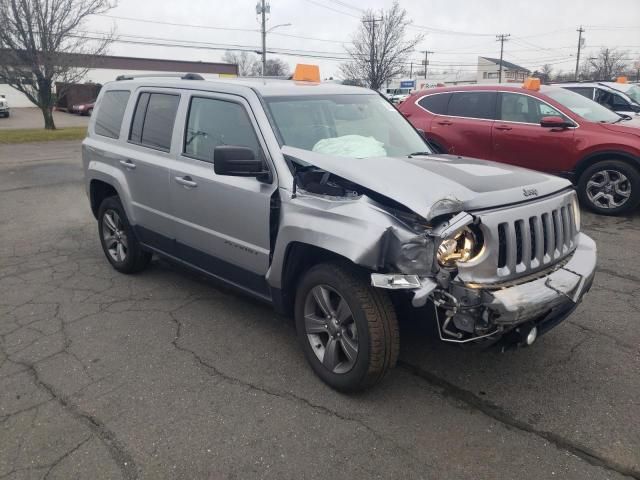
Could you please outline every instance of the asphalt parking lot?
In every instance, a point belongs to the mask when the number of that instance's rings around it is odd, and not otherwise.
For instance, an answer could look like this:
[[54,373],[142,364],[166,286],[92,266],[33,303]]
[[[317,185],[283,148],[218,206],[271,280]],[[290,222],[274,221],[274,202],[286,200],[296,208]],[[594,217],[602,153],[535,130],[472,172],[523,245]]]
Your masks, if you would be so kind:
[[[43,128],[44,122],[42,114],[39,109],[30,107],[26,108],[12,108],[10,117],[6,118],[0,118],[0,130],[7,129],[24,129]],[[88,125],[89,117],[72,114],[60,111],[53,112],[56,128],[79,127]]]
[[261,304],[159,260],[145,273],[129,277],[116,273],[104,258],[83,187],[78,142],[58,142],[49,144],[0,146],[0,479],[272,478],[535,479],[640,479],[640,216],[611,218],[583,215],[583,229],[597,241],[600,261],[594,287],[573,316],[529,348],[503,353],[462,350],[438,343],[426,326],[402,322],[401,364],[375,389],[353,397],[336,393],[320,382],[306,365],[291,322]]

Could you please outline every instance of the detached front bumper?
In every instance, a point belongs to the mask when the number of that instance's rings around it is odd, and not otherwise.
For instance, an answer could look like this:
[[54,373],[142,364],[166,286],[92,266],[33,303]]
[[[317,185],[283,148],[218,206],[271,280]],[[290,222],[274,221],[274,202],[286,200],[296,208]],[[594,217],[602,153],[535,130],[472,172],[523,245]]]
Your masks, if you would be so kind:
[[[469,286],[453,282],[448,289],[441,288],[433,278],[410,275],[394,275],[372,274],[372,285],[381,288],[410,290],[413,294],[412,303],[413,307],[423,307],[429,299],[436,297],[445,298],[447,305],[445,309],[449,311],[454,324],[465,324],[469,334],[474,338],[475,325],[483,324],[485,329],[506,332],[526,322],[547,324],[545,331],[556,325],[569,315],[592,285],[595,273],[597,252],[595,242],[585,234],[578,234],[576,241],[577,246],[571,255],[563,260],[563,264],[547,274],[530,281],[501,287],[476,285]],[[462,315],[466,318],[464,322],[458,322]]]
[[495,322],[499,324],[517,324],[540,316],[562,305],[577,304],[591,286],[595,274],[597,249],[594,240],[583,234],[579,234],[577,238],[577,247],[564,265],[547,275],[532,281],[489,292],[494,299],[486,305],[488,309],[496,314]]

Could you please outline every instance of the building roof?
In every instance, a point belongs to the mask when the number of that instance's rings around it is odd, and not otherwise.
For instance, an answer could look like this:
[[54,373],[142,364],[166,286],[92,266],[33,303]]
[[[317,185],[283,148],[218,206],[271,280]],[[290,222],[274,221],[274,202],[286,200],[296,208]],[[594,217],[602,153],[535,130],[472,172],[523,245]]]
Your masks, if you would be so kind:
[[[502,62],[502,66],[507,69],[514,70],[522,71],[526,72],[530,72],[530,70],[526,68],[505,60],[503,58]],[[497,64],[495,65],[500,65],[500,59],[493,58],[489,57],[478,57],[491,62]]]
[[[128,71],[150,71],[183,72],[238,75],[238,66],[234,64],[210,62],[179,60],[172,60],[148,58],[117,56],[80,54],[74,53],[62,53],[60,56],[65,65],[69,65],[82,68],[103,69],[110,69]],[[7,50],[0,49],[0,55],[7,54]]]

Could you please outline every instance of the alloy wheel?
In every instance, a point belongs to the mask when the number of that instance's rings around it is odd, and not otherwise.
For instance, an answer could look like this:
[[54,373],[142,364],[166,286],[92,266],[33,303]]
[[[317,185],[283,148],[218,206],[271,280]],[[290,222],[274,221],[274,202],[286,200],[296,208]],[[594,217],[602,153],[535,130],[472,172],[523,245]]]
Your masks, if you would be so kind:
[[620,207],[626,203],[631,196],[631,183],[627,177],[621,172],[617,170],[606,169],[597,171],[590,177],[586,185],[586,193],[589,200],[593,205],[603,209],[612,209]]
[[128,240],[123,223],[118,213],[115,210],[109,209],[104,212],[102,224],[102,234],[105,248],[110,256],[113,260],[120,263],[125,261],[128,253]]
[[329,371],[339,374],[347,373],[354,367],[358,353],[358,336],[356,324],[352,312],[343,296],[333,288],[327,285],[316,285],[307,294],[304,307],[304,317],[305,333],[314,353],[318,359]]

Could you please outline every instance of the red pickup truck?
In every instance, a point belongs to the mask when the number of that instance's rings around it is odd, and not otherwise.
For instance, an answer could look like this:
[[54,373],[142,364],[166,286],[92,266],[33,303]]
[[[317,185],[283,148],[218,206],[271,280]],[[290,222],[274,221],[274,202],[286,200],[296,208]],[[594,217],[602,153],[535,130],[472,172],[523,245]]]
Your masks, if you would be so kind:
[[418,130],[422,130],[429,143],[438,152],[498,161],[568,177],[575,183],[582,204],[599,213],[612,215],[630,211],[640,203],[640,128],[631,126],[625,118],[578,94],[562,88],[533,83],[533,86],[481,85],[447,87],[422,90],[411,95],[398,108]]

